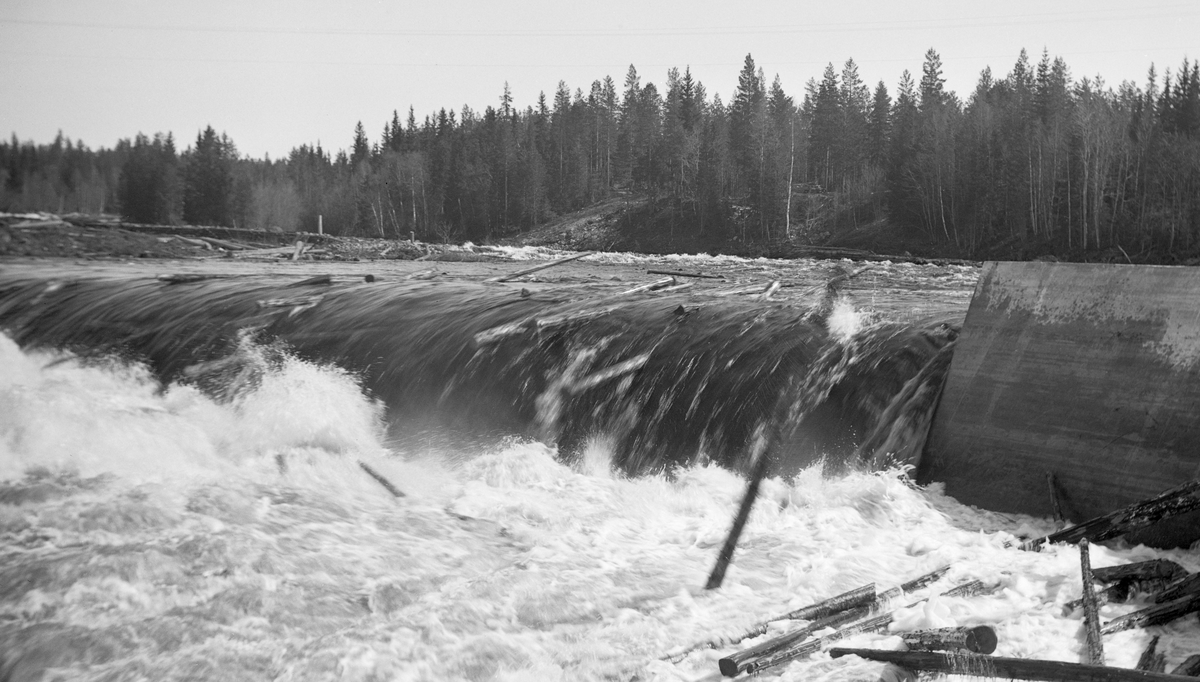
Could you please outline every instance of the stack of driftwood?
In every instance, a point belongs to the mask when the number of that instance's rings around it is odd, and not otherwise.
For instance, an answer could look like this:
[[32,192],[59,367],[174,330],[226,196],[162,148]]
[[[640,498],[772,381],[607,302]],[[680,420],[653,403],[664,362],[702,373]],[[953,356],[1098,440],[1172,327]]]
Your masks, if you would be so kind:
[[[1024,680],[1123,682],[1137,680],[1185,680],[1200,677],[1200,642],[1194,642],[1195,653],[1166,673],[1164,656],[1157,652],[1159,636],[1154,637],[1134,670],[1105,666],[1102,636],[1129,629],[1159,626],[1200,610],[1200,573],[1189,574],[1181,565],[1163,559],[1092,570],[1088,543],[1111,539],[1200,507],[1200,479],[1181,485],[1154,498],[1022,544],[1020,550],[1037,551],[1051,543],[1075,543],[1080,549],[1082,598],[1065,605],[1065,615],[1081,614],[1086,635],[1086,656],[1081,663],[990,656],[996,649],[997,637],[990,625],[897,633],[906,643],[908,651],[838,648],[837,641],[856,634],[887,631],[906,595],[937,583],[951,567],[943,567],[883,593],[870,584],[762,622],[736,637],[713,639],[671,652],[663,659],[677,663],[696,650],[725,647],[766,633],[771,623],[782,621],[804,621],[784,634],[719,658],[719,673],[728,677],[766,672],[823,650],[835,657],[854,655],[888,664],[879,681],[914,680],[919,671]],[[1144,607],[1101,625],[1097,611],[1101,603],[1140,601]],[[972,581],[941,592],[943,596],[971,597],[989,594],[999,588]],[[835,631],[814,639],[814,633],[831,628]],[[925,596],[903,606],[908,608],[929,599]]]

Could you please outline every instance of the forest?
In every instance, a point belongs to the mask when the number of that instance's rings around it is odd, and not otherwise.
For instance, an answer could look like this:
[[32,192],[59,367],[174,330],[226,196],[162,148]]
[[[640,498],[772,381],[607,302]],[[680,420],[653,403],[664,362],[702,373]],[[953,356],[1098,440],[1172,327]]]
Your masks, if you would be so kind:
[[614,196],[636,197],[639,203],[621,219],[656,249],[737,253],[786,253],[788,245],[834,243],[855,237],[864,247],[967,257],[1081,257],[1106,251],[1131,261],[1178,262],[1200,253],[1200,60],[1149,72],[1144,83],[1107,84],[1100,76],[1074,78],[1065,62],[1044,51],[1035,65],[1023,49],[1006,76],[985,69],[965,98],[946,89],[940,56],[930,48],[917,75],[905,71],[895,86],[865,84],[853,59],[806,82],[802,93],[789,94],[747,55],[728,103],[680,69],[670,69],[661,89],[630,67],[620,88],[610,77],[573,90],[564,82],[523,109],[516,106],[506,83],[495,107],[442,109],[422,117],[394,112],[373,142],[360,121],[345,151],[302,143],[281,160],[240,156],[234,141],[209,126],[184,146],[172,134],[138,135],[97,151],[60,135],[47,145],[13,139],[0,143],[0,212],[115,213],[130,222],[316,231],[319,216],[327,233],[431,241],[495,241]]

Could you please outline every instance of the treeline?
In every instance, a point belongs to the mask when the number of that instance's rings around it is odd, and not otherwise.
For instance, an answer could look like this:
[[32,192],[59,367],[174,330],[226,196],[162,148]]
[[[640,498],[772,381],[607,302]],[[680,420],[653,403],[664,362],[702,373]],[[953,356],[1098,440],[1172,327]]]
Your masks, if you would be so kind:
[[396,111],[373,143],[360,122],[349,149],[332,154],[320,146],[301,145],[282,160],[241,158],[231,140],[208,127],[181,153],[171,135],[141,136],[95,152],[61,137],[48,145],[0,141],[0,210],[117,211],[132,221],[314,230],[321,215],[327,232],[370,236],[481,241],[502,237],[623,191],[648,195],[659,217],[638,229],[670,232],[675,242],[734,250],[815,240],[848,228],[869,227],[877,234],[930,243],[958,254],[1077,252],[1101,249],[1184,252],[1200,250],[1200,61],[1158,75],[1152,66],[1144,87],[1127,82],[1111,89],[1099,77],[1074,79],[1064,61],[1044,54],[1035,67],[1024,52],[1003,78],[986,69],[966,101],[945,89],[940,57],[930,49],[917,78],[905,71],[895,88],[864,83],[853,60],[808,82],[798,100],[747,58],[728,104],[691,77],[690,70],[671,69],[662,90],[630,68],[620,89],[610,77],[573,91],[564,83],[523,110],[516,107],[506,84],[497,106],[438,111],[419,122],[411,108],[403,122]]

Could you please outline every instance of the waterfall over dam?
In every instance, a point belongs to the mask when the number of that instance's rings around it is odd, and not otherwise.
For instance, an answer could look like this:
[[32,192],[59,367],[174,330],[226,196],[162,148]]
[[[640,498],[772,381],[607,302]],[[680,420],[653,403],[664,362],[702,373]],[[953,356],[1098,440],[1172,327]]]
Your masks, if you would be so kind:
[[163,383],[193,383],[216,395],[230,396],[254,382],[256,374],[281,353],[340,367],[355,375],[369,395],[385,405],[389,435],[396,443],[525,436],[558,445],[560,459],[576,458],[590,439],[607,439],[615,468],[634,475],[708,460],[743,471],[756,432],[767,438],[773,472],[791,473],[819,459],[846,464],[903,386],[958,333],[955,322],[871,322],[853,330],[832,320],[835,292],[809,305],[703,294],[629,292],[613,286],[518,287],[474,281],[306,281],[254,275],[193,278],[183,282],[138,278],[6,276],[0,279],[0,327],[23,347],[67,349],[85,358],[114,357],[145,363]]

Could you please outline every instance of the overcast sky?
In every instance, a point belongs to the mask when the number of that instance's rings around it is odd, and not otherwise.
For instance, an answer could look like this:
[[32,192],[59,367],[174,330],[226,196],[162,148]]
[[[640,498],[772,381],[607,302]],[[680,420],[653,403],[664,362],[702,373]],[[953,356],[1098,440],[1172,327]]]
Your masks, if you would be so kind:
[[1149,64],[1176,69],[1185,57],[1200,58],[1200,0],[1011,0],[985,3],[968,0],[887,0],[668,2],[645,0],[423,0],[419,2],[272,0],[3,0],[0,4],[0,133],[16,133],[19,139],[49,142],[58,130],[95,148],[138,133],[173,132],[184,148],[207,123],[230,135],[244,155],[281,157],[298,144],[320,142],[329,150],[349,147],[355,123],[361,119],[374,142],[393,111],[415,107],[419,119],[439,108],[495,106],[506,80],[519,107],[535,103],[539,90],[551,97],[559,79],[586,92],[592,81],[610,74],[620,89],[629,64],[661,88],[668,68],[689,66],[708,91],[729,100],[746,53],[751,53],[770,81],[778,73],[786,91],[800,99],[807,79],[820,76],[826,63],[854,58],[869,85],[883,79],[892,93],[904,68],[918,76],[925,51],[932,46],[941,54],[948,88],[967,96],[986,65],[999,77],[1008,73],[1023,46],[1035,64],[1044,48],[1066,60],[1075,78],[1100,74],[1114,87],[1126,78],[1143,85]]

